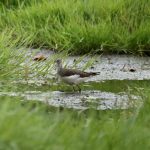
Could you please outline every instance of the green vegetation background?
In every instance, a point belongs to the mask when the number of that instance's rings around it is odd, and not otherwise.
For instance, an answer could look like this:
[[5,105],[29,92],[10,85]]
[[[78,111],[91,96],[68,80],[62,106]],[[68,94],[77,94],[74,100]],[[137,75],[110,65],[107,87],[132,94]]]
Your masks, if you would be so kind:
[[1,4],[0,15],[0,30],[2,31],[5,29],[13,31],[13,38],[19,37],[21,41],[24,39],[28,39],[28,46],[37,47],[43,47],[49,49],[54,49],[59,51],[64,50],[71,52],[73,54],[83,54],[91,52],[94,53],[108,52],[123,53],[127,53],[142,54],[143,52],[148,53],[150,52],[150,2],[149,0],[80,0],[10,0],[2,0],[0,4]]

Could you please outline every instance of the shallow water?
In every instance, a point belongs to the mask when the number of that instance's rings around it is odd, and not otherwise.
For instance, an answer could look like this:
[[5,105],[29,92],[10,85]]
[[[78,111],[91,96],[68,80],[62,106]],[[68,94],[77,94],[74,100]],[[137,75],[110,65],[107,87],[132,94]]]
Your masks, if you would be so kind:
[[[81,93],[77,92],[73,92],[72,87],[68,85],[61,83],[57,82],[55,77],[56,71],[50,64],[50,68],[48,65],[55,55],[53,52],[48,52],[43,50],[39,52],[43,54],[47,57],[47,60],[38,62],[33,60],[33,55],[31,50],[25,56],[28,58],[19,66],[21,67],[28,66],[29,72],[26,77],[22,77],[8,83],[5,81],[0,81],[0,96],[17,96],[21,97],[25,100],[35,100],[40,101],[52,106],[58,107],[62,107],[78,109],[85,109],[92,108],[100,110],[111,109],[125,109],[140,106],[142,102],[141,97],[142,90],[150,87],[150,61],[149,57],[139,57],[123,55],[109,55],[97,56],[89,57],[89,56],[81,58],[79,57],[68,57],[64,59],[64,66],[71,68],[74,66],[74,68],[81,69],[86,68],[85,72],[86,71],[100,72],[100,75],[91,78],[85,83],[81,85],[82,91]],[[92,63],[89,65],[87,65],[91,60],[92,58]],[[44,71],[44,75],[40,74]]]
[[[60,107],[72,108],[77,109],[86,109],[93,108],[98,110],[113,109],[124,109],[136,107],[141,105],[142,101],[141,100],[141,95],[139,95],[139,91],[143,90],[142,86],[146,87],[149,86],[149,81],[130,81],[126,80],[122,81],[116,80],[110,80],[112,81],[94,82],[90,82],[86,83],[81,86],[82,90],[81,94],[77,91],[74,92],[70,86],[60,83],[54,83],[53,85],[49,84],[35,84],[32,82],[24,84],[18,83],[12,83],[10,87],[6,90],[7,89],[3,86],[1,87],[0,96],[12,96],[21,97],[25,100],[33,100],[40,101],[47,104],[51,106]],[[6,84],[4,86],[8,87]]]

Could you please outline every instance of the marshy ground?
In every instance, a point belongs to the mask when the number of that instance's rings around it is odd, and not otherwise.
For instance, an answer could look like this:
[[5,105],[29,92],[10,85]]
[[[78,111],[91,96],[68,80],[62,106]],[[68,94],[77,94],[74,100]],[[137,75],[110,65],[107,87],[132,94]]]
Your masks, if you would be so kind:
[[[127,109],[134,106],[134,102],[136,106],[139,102],[139,106],[142,102],[140,95],[141,96],[138,92],[144,90],[145,86],[149,86],[150,72],[150,61],[149,57],[143,57],[124,55],[106,55],[98,56],[100,55],[90,56],[82,56],[82,60],[80,56],[71,56],[66,58],[64,57],[63,65],[69,68],[77,68],[81,70],[86,67],[87,67],[86,71],[100,72],[100,74],[96,76],[92,77],[85,83],[81,85],[82,91],[80,94],[78,91],[74,92],[72,86],[64,84],[56,79],[56,75],[55,64],[51,63],[52,67],[46,71],[43,77],[38,75],[39,72],[34,71],[35,66],[42,68],[50,61],[60,56],[52,52],[48,52],[45,50],[40,51],[34,50],[30,50],[25,56],[26,57],[24,61],[21,65],[22,67],[28,66],[28,73],[24,79],[16,80],[11,83],[12,87],[16,87],[15,90],[7,91],[1,91],[0,95],[11,96],[20,96],[27,100],[37,100],[52,106],[69,108],[82,109],[87,109],[91,107],[97,109],[102,109],[100,110],[109,109]],[[36,56],[43,55],[48,60],[40,61],[33,61],[34,55]],[[36,53],[32,53],[33,51],[37,51]],[[87,63],[92,62],[89,64]]]

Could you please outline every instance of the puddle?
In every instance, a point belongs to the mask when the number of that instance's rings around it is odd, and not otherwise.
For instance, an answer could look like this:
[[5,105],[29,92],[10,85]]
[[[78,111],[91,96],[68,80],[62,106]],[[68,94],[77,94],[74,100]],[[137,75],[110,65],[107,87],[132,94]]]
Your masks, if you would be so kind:
[[[54,55],[56,57],[54,52],[44,51],[44,50],[39,53],[45,55],[47,59],[45,61],[37,62],[32,60],[33,56],[32,51],[28,52],[25,56],[28,58],[21,65],[22,67],[29,66],[29,74],[27,74],[27,79],[23,79],[21,78],[16,81],[12,81],[8,86],[7,83],[0,83],[0,96],[20,96],[27,100],[36,100],[41,101],[49,105],[57,107],[64,107],[78,109],[84,109],[93,108],[98,110],[113,109],[126,109],[137,106],[142,103],[140,96],[134,93],[135,89],[143,90],[145,86],[149,88],[150,78],[150,61],[149,57],[140,57],[124,55],[114,55],[92,56],[93,62],[85,71],[100,72],[100,74],[89,79],[86,83],[82,84],[82,93],[72,92],[70,86],[61,84],[57,82],[55,78],[56,71],[50,66],[48,66],[49,62],[53,59]],[[64,61],[64,65],[71,69],[74,64],[76,59],[77,60],[81,57],[67,57]],[[85,57],[78,63],[77,63],[75,68],[79,69],[83,69],[87,63],[91,60],[91,57]],[[47,73],[42,75],[41,72]]]
[[[82,90],[82,92],[81,93],[72,91],[71,87],[72,86],[55,83],[55,81],[53,85],[49,84],[48,84],[43,85],[39,80],[39,84],[33,82],[24,83],[24,84],[16,82],[13,82],[9,88],[6,84],[5,86],[9,89],[5,90],[4,86],[0,91],[0,97],[3,96],[19,96],[23,98],[25,100],[33,100],[40,101],[47,104],[51,106],[59,107],[63,107],[77,109],[86,109],[93,108],[98,110],[115,109],[126,109],[139,106],[142,102],[141,97],[135,92],[133,92],[137,89],[141,91],[144,89],[141,87],[148,87],[150,82],[146,81],[133,81],[125,80],[121,81],[117,80],[107,80],[109,81],[97,82],[92,82],[86,83],[81,86]],[[134,90],[132,89],[135,88]]]
[[0,92],[0,96],[18,96],[22,97],[26,100],[35,100],[40,101],[52,106],[58,107],[62,107],[78,109],[84,109],[93,108],[98,110],[115,109],[126,109],[128,108],[135,107],[141,103],[140,100],[141,98],[138,96],[132,95],[128,95],[125,93],[119,93],[117,94],[109,92],[103,92],[96,90],[98,91],[84,91],[81,93],[73,92],[65,92],[53,91],[49,92],[33,91],[25,91],[24,93],[20,92]]

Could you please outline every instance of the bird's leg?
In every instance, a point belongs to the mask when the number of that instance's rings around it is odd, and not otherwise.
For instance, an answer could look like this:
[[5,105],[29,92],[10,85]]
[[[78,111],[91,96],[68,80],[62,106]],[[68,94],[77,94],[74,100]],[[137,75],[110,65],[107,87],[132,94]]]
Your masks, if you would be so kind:
[[73,86],[73,91],[75,91],[75,88],[73,84],[72,88]]
[[81,89],[79,85],[75,85],[78,87],[79,93],[81,93]]

